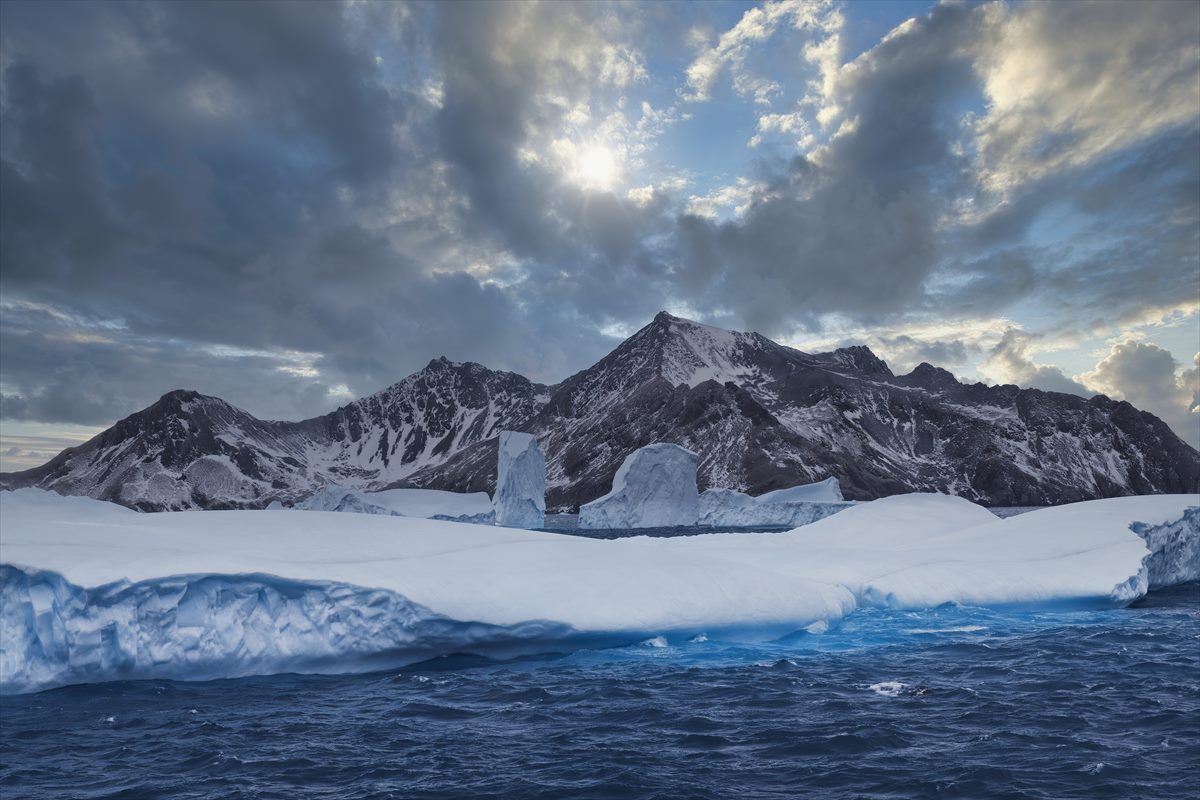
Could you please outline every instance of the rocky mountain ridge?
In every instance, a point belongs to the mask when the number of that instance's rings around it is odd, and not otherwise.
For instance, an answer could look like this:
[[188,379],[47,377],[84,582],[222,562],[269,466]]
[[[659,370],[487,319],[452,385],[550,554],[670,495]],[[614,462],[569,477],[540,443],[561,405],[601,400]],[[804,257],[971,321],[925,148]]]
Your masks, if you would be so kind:
[[547,457],[547,510],[570,510],[607,492],[617,468],[629,452],[653,442],[673,442],[699,453],[699,488],[722,487],[756,494],[835,476],[849,499],[864,499],[907,491],[948,491],[988,505],[1042,505],[1129,494],[1200,490],[1200,455],[1154,416],[1125,402],[1002,386],[960,383],[950,372],[926,363],[899,377],[865,346],[812,355],[780,345],[756,333],[729,332],[662,313],[594,365],[549,388],[512,373],[438,359],[394,385],[321,417],[295,423],[261,421],[219,399],[179,390],[36,469],[0,476],[0,485],[40,487],[112,500],[143,510],[266,506],[274,498],[290,503],[332,483],[366,490],[400,486],[491,492],[495,485],[496,437],[502,428],[534,433]]

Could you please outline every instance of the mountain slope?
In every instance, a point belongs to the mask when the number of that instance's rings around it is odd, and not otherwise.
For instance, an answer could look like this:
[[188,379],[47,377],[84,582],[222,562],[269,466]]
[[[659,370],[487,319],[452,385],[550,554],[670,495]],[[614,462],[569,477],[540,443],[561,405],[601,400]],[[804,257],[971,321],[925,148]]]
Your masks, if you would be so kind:
[[[671,441],[698,451],[700,488],[727,487],[755,494],[836,475],[849,499],[863,499],[908,491],[946,491],[991,505],[1041,505],[1128,494],[1195,491],[1200,484],[1200,456],[1154,416],[1101,396],[1090,399],[1007,386],[964,385],[946,371],[923,363],[906,376],[897,376],[865,346],[812,355],[779,345],[757,334],[726,332],[663,313],[598,363],[561,383],[530,426],[547,454],[549,506],[568,509],[605,493],[625,454],[656,441]],[[494,478],[494,451],[481,445],[411,477],[414,484],[484,491]]]
[[725,487],[757,494],[834,475],[849,499],[864,499],[908,491],[945,491],[990,505],[1046,505],[1099,497],[1200,490],[1200,454],[1180,440],[1162,421],[1123,402],[1003,386],[963,385],[947,371],[926,364],[898,377],[865,346],[809,355],[754,334],[724,331],[662,313],[600,361],[553,387],[540,386],[516,374],[438,359],[389,388],[320,417],[296,423],[260,421],[218,399],[179,390],[35,470],[0,476],[4,487],[35,486],[108,499],[145,510],[263,506],[275,498],[289,503],[332,483],[358,488],[416,486],[463,491],[492,491],[495,480],[495,437],[502,428],[533,432],[547,455],[548,508],[571,509],[607,492],[621,460],[636,448],[656,442],[675,442],[698,452],[700,488]]
[[147,511],[198,508],[263,507],[276,498],[288,503],[305,497],[328,484],[375,489],[444,460],[458,449],[496,436],[501,429],[524,427],[544,402],[547,389],[513,373],[493,371],[474,363],[456,364],[437,358],[422,370],[385,389],[321,417],[295,422],[263,422],[219,399],[184,390],[172,391],[148,408],[129,417],[80,446],[68,449],[40,468],[0,476],[3,487],[36,486],[64,493],[92,496]]

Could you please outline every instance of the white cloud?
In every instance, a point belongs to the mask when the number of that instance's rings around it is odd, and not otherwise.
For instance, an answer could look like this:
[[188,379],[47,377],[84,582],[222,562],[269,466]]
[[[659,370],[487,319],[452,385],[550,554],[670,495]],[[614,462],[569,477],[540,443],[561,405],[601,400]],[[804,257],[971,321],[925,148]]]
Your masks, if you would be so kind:
[[629,199],[638,205],[644,207],[650,205],[656,197],[673,195],[685,188],[690,181],[684,176],[671,176],[660,181],[629,189],[626,195]]
[[972,380],[971,365],[975,359],[994,348],[1015,324],[1012,320],[1002,317],[914,320],[886,326],[874,325],[867,327],[836,317],[822,319],[823,326],[830,333],[820,338],[798,336],[783,342],[807,352],[821,352],[847,346],[864,344],[886,361],[896,374],[906,373],[923,361],[952,371],[962,380]]
[[[753,73],[747,66],[747,60],[753,48],[773,37],[781,25],[790,21],[794,29],[810,29],[823,31],[836,21],[840,26],[840,16],[833,13],[831,0],[778,0],[748,10],[734,26],[722,34],[715,45],[701,53],[686,70],[688,89],[684,96],[686,100],[695,102],[708,100],[719,76],[727,68],[731,74],[735,90],[742,96],[752,96],[757,103],[766,105],[782,88],[775,80]],[[816,58],[825,57],[825,51],[813,51]]]
[[1113,345],[1109,353],[1090,371],[1074,377],[1096,391],[1117,399],[1126,400],[1139,409],[1150,411],[1165,421],[1186,441],[1194,447],[1200,447],[1200,352],[1193,358],[1193,368],[1183,368],[1170,352],[1152,343],[1130,339]]
[[757,193],[763,188],[746,177],[739,177],[734,184],[719,187],[703,195],[694,195],[688,198],[686,213],[712,219],[743,214],[748,208]]
[[764,141],[764,137],[773,134],[782,134],[794,136],[797,146],[802,149],[810,146],[814,141],[808,122],[803,112],[796,111],[788,114],[766,114],[759,117],[755,134],[748,142],[748,146],[756,147]]
[[1046,348],[1038,346],[1046,339],[1043,335],[1010,327],[979,366],[979,372],[992,382],[1086,396],[1093,394],[1084,385],[1070,378],[1057,366],[1037,363],[1034,359],[1036,353]]
[[999,3],[980,10],[986,21],[976,63],[987,97],[987,111],[975,124],[981,183],[989,189],[1003,192],[1054,171],[1085,164],[1178,124],[1194,123],[1200,111],[1200,19],[1194,3],[1168,2],[1113,3],[1089,2],[1031,3],[1012,8]]

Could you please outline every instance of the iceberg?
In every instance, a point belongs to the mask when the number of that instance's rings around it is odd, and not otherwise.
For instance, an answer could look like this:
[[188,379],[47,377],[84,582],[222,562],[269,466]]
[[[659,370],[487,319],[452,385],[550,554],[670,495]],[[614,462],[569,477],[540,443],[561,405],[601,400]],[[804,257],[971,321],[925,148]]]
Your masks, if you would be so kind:
[[1200,581],[1200,534],[1200,507],[1186,509],[1183,517],[1175,521],[1153,526],[1142,522],[1131,523],[1130,529],[1145,541],[1150,553],[1145,562],[1149,589],[1163,588],[1191,581]]
[[788,502],[839,502],[844,500],[840,485],[836,477],[830,477],[822,481],[799,485],[766,493],[757,497],[756,501],[765,504],[770,504]]
[[[391,509],[367,499],[365,493],[336,485],[329,485],[292,506],[293,510],[311,511],[309,510],[376,514],[388,516],[401,516]],[[279,510],[283,507],[275,504],[267,506],[267,510]]]
[[[355,490],[339,486],[327,486],[292,507],[297,510],[333,511],[452,520],[485,524],[494,520],[491,501],[485,492],[465,493],[425,489],[394,489],[371,492]],[[267,510],[277,510],[282,507],[272,504]]]
[[775,491],[756,497],[730,489],[709,489],[699,495],[699,524],[706,526],[752,526],[763,525],[795,527],[808,524],[851,507],[852,503],[842,502],[840,488],[834,477],[822,482]]
[[0,493],[0,692],[25,692],[81,682],[134,678],[198,679],[284,672],[351,672],[390,668],[453,652],[499,657],[631,644],[651,639],[770,640],[802,630],[823,630],[856,609],[873,606],[917,611],[951,602],[990,607],[1117,607],[1130,603],[1155,586],[1200,578],[1195,556],[1200,538],[1200,509],[1194,496],[1164,495],[1085,502],[1002,519],[963,499],[939,495],[902,495],[864,503],[790,532],[602,539],[419,518],[321,512],[270,514],[247,510],[141,514],[110,503],[26,489]]
[[579,527],[586,529],[640,528],[697,525],[699,517],[699,498],[696,479],[698,455],[675,444],[662,443],[644,446],[627,456],[614,476],[610,493],[580,507]]
[[544,528],[545,504],[545,461],[536,440],[531,434],[503,430],[499,435],[498,450],[497,483],[493,505],[495,513],[495,524],[508,527],[535,529]]

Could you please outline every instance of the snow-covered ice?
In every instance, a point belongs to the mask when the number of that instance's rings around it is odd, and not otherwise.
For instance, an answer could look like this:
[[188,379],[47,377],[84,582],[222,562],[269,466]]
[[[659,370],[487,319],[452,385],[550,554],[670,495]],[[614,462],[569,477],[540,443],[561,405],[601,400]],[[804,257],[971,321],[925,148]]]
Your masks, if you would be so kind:
[[361,491],[339,486],[328,486],[293,506],[297,510],[350,512],[486,523],[491,522],[493,513],[491,501],[486,492],[464,493],[426,489],[393,489],[371,492]]
[[675,444],[659,443],[643,447],[628,455],[613,478],[612,489],[608,494],[580,507],[579,527],[589,529],[640,528],[696,525],[699,518],[699,499],[697,487],[698,455]]
[[497,485],[493,503],[496,524],[508,527],[539,529],[544,527],[546,470],[544,458],[536,440],[531,434],[508,431],[499,433]]
[[1041,510],[1002,520],[963,499],[937,495],[905,495],[868,502],[790,532],[607,540],[416,518],[321,512],[202,511],[142,514],[112,504],[27,489],[0,494],[0,607],[0,691],[20,692],[79,682],[126,678],[203,678],[289,671],[339,672],[381,669],[453,652],[500,656],[635,643],[658,637],[671,644],[704,634],[713,639],[770,639],[839,619],[862,605],[919,610],[950,602],[986,606],[1121,606],[1137,598],[1158,582],[1200,578],[1195,557],[1200,519],[1195,496],[1150,496],[1097,501]]
[[793,526],[805,525],[851,507],[851,503],[841,502],[842,496],[836,477],[819,482],[775,491],[756,497],[735,490],[714,488],[701,493],[699,497],[699,524],[709,526],[745,526],[766,525]]

